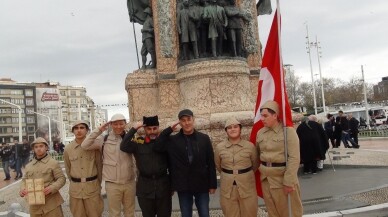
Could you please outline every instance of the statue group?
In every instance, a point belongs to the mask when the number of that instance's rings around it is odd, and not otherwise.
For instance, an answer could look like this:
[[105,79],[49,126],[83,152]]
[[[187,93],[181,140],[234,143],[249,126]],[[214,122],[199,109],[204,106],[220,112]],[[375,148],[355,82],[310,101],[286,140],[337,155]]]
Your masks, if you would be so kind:
[[[243,55],[242,36],[242,30],[244,22],[249,22],[249,18],[235,5],[235,0],[228,0],[224,1],[218,0],[203,1],[197,0],[183,0],[183,2],[178,2],[177,7],[177,26],[180,39],[180,45],[182,52],[180,52],[181,60],[185,60],[210,57],[215,57],[227,55],[235,57]],[[229,48],[225,54],[224,47]]]
[[[244,24],[250,22],[253,18],[249,16],[249,13],[244,13],[236,4],[236,0],[177,0],[176,16],[176,30],[179,35],[179,60],[182,61],[201,58],[228,56],[233,57],[245,57],[246,54],[243,43],[242,35]],[[141,50],[142,62],[142,68],[156,68],[155,38],[152,11],[148,0],[128,0],[128,8],[131,21],[143,25],[142,30],[142,46]],[[147,56],[151,56],[151,60],[147,65]],[[269,1],[267,0],[259,0],[258,6],[263,2]]]

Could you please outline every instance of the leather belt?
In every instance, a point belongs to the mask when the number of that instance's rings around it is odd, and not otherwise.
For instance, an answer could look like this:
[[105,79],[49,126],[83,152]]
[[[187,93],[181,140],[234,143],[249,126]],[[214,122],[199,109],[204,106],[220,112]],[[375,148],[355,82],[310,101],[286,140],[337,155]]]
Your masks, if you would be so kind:
[[285,161],[284,163],[277,163],[265,162],[261,162],[262,164],[263,165],[267,167],[282,167],[286,166],[286,165]]
[[164,177],[168,176],[167,175],[167,173],[163,173],[165,174],[150,175],[140,174],[140,176],[145,178],[152,179],[158,179]]
[[82,178],[77,178],[71,177],[71,180],[74,182],[83,182],[81,183],[86,182],[92,181],[98,178],[98,176],[96,175],[92,177]]
[[238,170],[230,170],[222,168],[222,170],[224,173],[231,174],[241,174],[246,173],[252,170],[252,167],[249,167],[249,168]]

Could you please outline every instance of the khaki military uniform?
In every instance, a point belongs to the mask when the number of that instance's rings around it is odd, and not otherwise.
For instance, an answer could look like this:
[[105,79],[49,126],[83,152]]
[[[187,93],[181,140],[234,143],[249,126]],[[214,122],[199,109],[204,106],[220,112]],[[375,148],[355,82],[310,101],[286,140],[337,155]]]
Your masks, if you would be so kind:
[[107,196],[109,209],[109,217],[116,217],[121,216],[121,204],[123,206],[124,217],[133,217],[135,210],[135,189],[136,185],[135,180],[135,172],[133,156],[120,150],[120,144],[123,138],[119,135],[116,135],[111,131],[104,143],[104,137],[99,129],[96,129],[82,142],[81,147],[86,150],[99,150],[103,149],[103,160],[102,178],[105,182],[105,188]]
[[99,149],[87,151],[81,148],[81,145],[74,140],[69,144],[66,147],[64,151],[64,158],[66,173],[70,182],[69,190],[70,200],[70,209],[74,217],[94,217],[101,216],[103,211],[103,202],[101,194],[102,168],[102,164],[101,153]]
[[217,145],[215,152],[215,157],[214,157],[217,170],[221,173],[221,185],[220,202],[223,213],[227,217],[256,217],[258,209],[258,200],[256,192],[256,188],[254,171],[257,171],[258,164],[257,151],[253,144],[246,140],[242,140],[237,144],[233,144],[226,140]]
[[[291,127],[287,127],[287,145],[288,157],[287,166],[277,166],[284,163],[285,163],[284,148],[284,136],[282,123],[273,128],[264,127],[258,132],[256,140],[260,162],[265,162],[267,166],[261,164],[259,168],[261,175],[261,180],[264,200],[268,213],[270,217],[288,217],[288,209],[287,196],[283,191],[283,186],[293,187],[295,190],[290,193],[292,214],[293,217],[301,217],[303,214],[303,208],[301,203],[299,183],[297,173],[299,167],[300,161],[299,140],[297,135],[295,129]],[[269,165],[274,163],[276,165]]]
[[48,187],[51,189],[51,193],[45,196],[45,204],[41,205],[30,205],[30,209],[29,207],[31,217],[36,217],[40,216],[45,217],[62,217],[63,215],[61,205],[64,201],[62,197],[59,192],[59,189],[65,185],[66,179],[64,174],[57,161],[53,159],[48,154],[40,160],[33,159],[26,165],[25,174],[22,181],[21,190],[26,189],[25,179],[35,179],[42,178],[44,182],[44,187]]

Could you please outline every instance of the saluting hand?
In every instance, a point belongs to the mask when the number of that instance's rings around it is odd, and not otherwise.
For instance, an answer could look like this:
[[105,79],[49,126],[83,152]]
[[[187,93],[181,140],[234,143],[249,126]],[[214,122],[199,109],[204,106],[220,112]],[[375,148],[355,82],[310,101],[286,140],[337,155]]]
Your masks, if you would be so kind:
[[136,122],[135,124],[134,122],[133,128],[137,130],[141,128],[141,127],[145,127],[144,126],[143,122]]
[[104,123],[101,127],[100,125],[99,129],[102,133],[103,132],[107,130],[109,126],[110,122],[108,122]]
[[174,123],[171,127],[173,130],[174,132],[176,128],[179,123],[180,123],[179,120],[178,121]]

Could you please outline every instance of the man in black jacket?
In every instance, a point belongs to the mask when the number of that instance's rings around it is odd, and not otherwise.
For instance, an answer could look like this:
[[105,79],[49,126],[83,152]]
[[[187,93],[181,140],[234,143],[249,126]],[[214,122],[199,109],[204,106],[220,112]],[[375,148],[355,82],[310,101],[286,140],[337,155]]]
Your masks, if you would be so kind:
[[[136,193],[143,217],[170,217],[172,206],[170,180],[168,172],[168,159],[166,145],[155,150],[155,140],[159,134],[159,125],[158,116],[152,117],[143,117],[143,122],[137,122],[134,125],[124,137],[120,145],[121,151],[134,154],[139,174],[138,181],[136,187]],[[136,131],[143,127],[144,127],[145,137],[135,137]]]
[[[172,186],[172,190],[177,191],[179,200],[180,208],[183,217],[192,217],[192,207],[194,200],[200,217],[209,217],[209,193],[214,194],[217,187],[216,173],[214,159],[214,154],[212,145],[209,136],[194,129],[194,119],[193,112],[187,108],[178,113],[179,121],[162,131],[156,142],[157,148],[167,147],[170,162]],[[170,135],[179,123],[182,128],[176,135]]]
[[4,142],[0,148],[0,155],[2,162],[3,169],[5,174],[5,177],[4,181],[10,180],[9,162],[9,159],[12,153],[11,147],[7,144],[5,143]]
[[354,140],[353,148],[359,148],[358,139],[358,133],[359,133],[358,129],[359,125],[359,121],[351,115],[353,114],[351,113],[349,113],[348,116],[349,129],[350,137],[351,138]]

